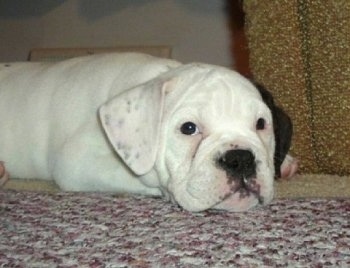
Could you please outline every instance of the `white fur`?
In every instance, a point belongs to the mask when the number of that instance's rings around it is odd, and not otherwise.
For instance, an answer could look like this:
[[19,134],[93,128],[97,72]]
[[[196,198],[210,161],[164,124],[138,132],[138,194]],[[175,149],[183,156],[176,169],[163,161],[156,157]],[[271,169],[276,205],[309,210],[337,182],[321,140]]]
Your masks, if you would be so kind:
[[[127,54],[98,55],[73,59],[57,63],[17,63],[0,65],[0,160],[4,161],[11,176],[18,178],[30,178],[53,179],[63,190],[82,191],[106,191],[134,193],[152,195],[163,195],[189,210],[196,211],[213,208],[235,211],[245,210],[257,205],[258,199],[253,195],[244,198],[234,191],[234,182],[229,183],[225,172],[215,165],[215,158],[229,149],[242,148],[252,150],[257,160],[257,181],[265,204],[271,201],[273,194],[273,164],[274,142],[271,113],[252,84],[235,72],[221,67],[202,64],[183,65],[175,61],[138,54]],[[181,124],[188,121],[196,122],[199,132],[192,136],[184,135],[179,131]],[[267,128],[261,132],[255,129],[256,120],[261,117],[267,121]]]

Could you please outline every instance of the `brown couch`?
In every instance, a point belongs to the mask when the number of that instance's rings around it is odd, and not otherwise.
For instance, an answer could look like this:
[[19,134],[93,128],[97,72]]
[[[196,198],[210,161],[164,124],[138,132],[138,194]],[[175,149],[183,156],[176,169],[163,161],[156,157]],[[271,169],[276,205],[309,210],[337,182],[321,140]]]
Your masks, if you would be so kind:
[[300,169],[302,173],[316,173],[346,175],[350,175],[350,16],[350,1],[338,1],[276,0],[272,1],[244,0],[244,9],[246,16],[246,34],[248,39],[250,54],[250,66],[255,79],[262,83],[273,92],[277,99],[292,117],[295,128],[295,134],[292,149],[293,153],[300,159]]

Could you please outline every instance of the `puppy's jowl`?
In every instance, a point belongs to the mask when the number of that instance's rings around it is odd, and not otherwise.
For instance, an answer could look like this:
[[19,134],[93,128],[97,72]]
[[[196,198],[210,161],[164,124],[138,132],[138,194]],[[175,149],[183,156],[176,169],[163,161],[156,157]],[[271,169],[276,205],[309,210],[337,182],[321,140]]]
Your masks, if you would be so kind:
[[[76,191],[106,191],[152,195],[161,195],[190,211],[199,211],[211,208],[233,211],[243,211],[255,206],[269,203],[273,197],[273,181],[275,175],[291,176],[295,171],[296,163],[294,159],[286,155],[289,148],[292,128],[289,118],[282,110],[275,106],[271,97],[263,88],[257,87],[235,72],[221,67],[204,64],[182,64],[175,61],[138,54],[127,53],[88,56],[55,63],[17,63],[0,65],[0,112],[1,120],[0,143],[0,160],[4,161],[8,172],[12,178],[37,178],[55,181],[63,190]],[[8,179],[0,165],[2,180]]]

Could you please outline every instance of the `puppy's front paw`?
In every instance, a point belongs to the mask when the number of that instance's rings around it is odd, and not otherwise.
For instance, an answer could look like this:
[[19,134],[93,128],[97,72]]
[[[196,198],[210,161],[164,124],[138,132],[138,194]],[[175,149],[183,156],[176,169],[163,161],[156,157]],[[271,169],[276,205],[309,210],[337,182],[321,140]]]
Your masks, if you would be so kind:
[[298,169],[298,160],[293,157],[287,154],[281,166],[281,178],[284,179],[288,179],[294,176],[296,173]]
[[8,174],[5,169],[4,164],[1,160],[0,163],[0,187],[2,187],[8,180],[9,179]]

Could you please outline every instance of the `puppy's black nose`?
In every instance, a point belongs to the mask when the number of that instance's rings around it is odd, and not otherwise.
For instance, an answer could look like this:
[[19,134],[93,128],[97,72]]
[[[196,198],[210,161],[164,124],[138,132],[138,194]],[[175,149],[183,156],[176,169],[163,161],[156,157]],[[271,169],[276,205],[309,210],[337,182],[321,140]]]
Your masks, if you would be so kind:
[[218,159],[218,163],[220,167],[224,169],[228,174],[234,178],[241,179],[248,179],[256,175],[256,168],[255,157],[251,151],[247,150],[235,149],[237,150],[230,150],[226,152],[223,156]]

